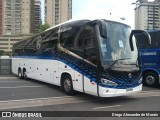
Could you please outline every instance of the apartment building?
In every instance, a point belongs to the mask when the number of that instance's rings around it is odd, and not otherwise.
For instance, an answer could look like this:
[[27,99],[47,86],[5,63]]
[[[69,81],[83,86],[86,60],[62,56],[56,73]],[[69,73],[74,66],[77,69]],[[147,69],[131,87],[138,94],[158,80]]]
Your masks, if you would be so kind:
[[39,28],[42,21],[41,20],[41,1],[39,0],[35,0],[34,7],[34,31],[35,33],[39,31]]
[[136,4],[135,13],[135,29],[148,30],[156,30],[160,29],[160,1],[158,0],[152,1],[154,2],[150,2],[147,0],[138,0]]
[[20,0],[21,2],[21,34],[25,34],[24,35],[28,34],[33,33],[34,29],[34,0]]
[[50,26],[54,26],[63,22],[67,21],[72,18],[72,0],[45,0],[45,22],[49,24]]
[[2,34],[2,0],[0,0],[0,37]]
[[29,34],[33,32],[33,28],[34,10],[34,0],[0,0],[0,18],[0,23],[1,35],[14,35],[25,34]]

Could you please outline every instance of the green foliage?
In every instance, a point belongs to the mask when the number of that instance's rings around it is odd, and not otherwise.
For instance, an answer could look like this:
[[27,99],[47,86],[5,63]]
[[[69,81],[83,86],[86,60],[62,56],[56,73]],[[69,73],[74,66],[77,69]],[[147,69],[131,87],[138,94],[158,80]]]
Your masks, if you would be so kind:
[[0,56],[6,55],[4,54],[6,53],[2,50],[0,50]]
[[0,56],[11,56],[12,54],[12,52],[6,52],[2,50],[0,50]]
[[44,23],[46,24],[41,24],[39,30],[39,32],[42,32],[51,27],[50,26],[48,23]]
[[5,55],[8,56],[12,56],[12,52],[5,52]]

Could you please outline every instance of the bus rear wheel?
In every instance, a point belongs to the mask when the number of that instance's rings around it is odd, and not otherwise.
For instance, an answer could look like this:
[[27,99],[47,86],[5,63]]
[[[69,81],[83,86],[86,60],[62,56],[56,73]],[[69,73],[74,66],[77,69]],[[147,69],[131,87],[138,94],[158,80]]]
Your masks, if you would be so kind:
[[153,72],[147,72],[144,76],[143,82],[144,84],[145,85],[150,87],[154,87],[158,86],[159,83],[158,82],[159,78],[157,74]]
[[66,94],[71,96],[74,95],[75,91],[74,93],[73,87],[72,80],[70,75],[66,75],[62,77],[62,88],[63,90]]
[[23,79],[23,75],[21,69],[18,70],[18,75],[19,79]]
[[23,72],[23,76],[26,81],[28,79],[27,75],[26,70]]

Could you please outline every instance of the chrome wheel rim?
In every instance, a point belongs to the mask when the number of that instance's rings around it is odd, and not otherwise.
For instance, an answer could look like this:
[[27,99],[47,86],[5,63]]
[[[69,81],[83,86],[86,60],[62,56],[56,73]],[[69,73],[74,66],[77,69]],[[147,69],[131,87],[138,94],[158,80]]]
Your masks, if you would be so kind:
[[18,76],[21,77],[21,72],[20,73],[19,71]]
[[68,91],[66,92],[70,91],[71,87],[71,81],[68,79],[67,78],[64,82],[64,87],[65,91]]
[[146,79],[146,83],[149,85],[153,85],[155,82],[155,77],[151,75],[149,76],[147,76]]

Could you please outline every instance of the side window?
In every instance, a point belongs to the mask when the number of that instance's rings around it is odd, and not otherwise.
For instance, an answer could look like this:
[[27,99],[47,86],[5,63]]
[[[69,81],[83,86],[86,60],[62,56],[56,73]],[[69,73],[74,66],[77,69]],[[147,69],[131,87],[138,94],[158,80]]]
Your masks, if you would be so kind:
[[76,47],[78,49],[76,50],[83,51],[83,55],[81,54],[79,54],[80,56],[89,61],[93,63],[93,64],[97,64],[97,56],[95,44],[95,32],[93,28],[89,26],[87,28],[82,31],[81,32],[79,35],[79,36]]
[[28,54],[32,54],[37,52],[36,46],[37,40],[36,38],[32,38],[28,41],[30,42],[25,46],[24,51],[24,52]]
[[93,29],[88,29],[86,33],[87,34],[86,38],[85,36],[83,40],[84,42],[84,59],[88,60],[89,61],[94,64],[97,64],[97,57],[95,43],[95,42],[94,38],[95,40],[94,31]]
[[68,27],[61,29],[60,40],[60,45],[65,48],[71,51],[72,51],[72,50],[74,46],[74,40],[79,30],[79,27]]
[[42,52],[45,51],[51,51],[55,50],[55,48],[57,44],[58,38],[58,28],[54,28],[54,29],[48,31],[42,35],[41,52],[42,50]]
[[29,40],[24,40],[26,41],[22,41],[15,45],[14,44],[13,51],[13,55],[23,55],[24,51],[24,48],[26,44],[28,41]]

